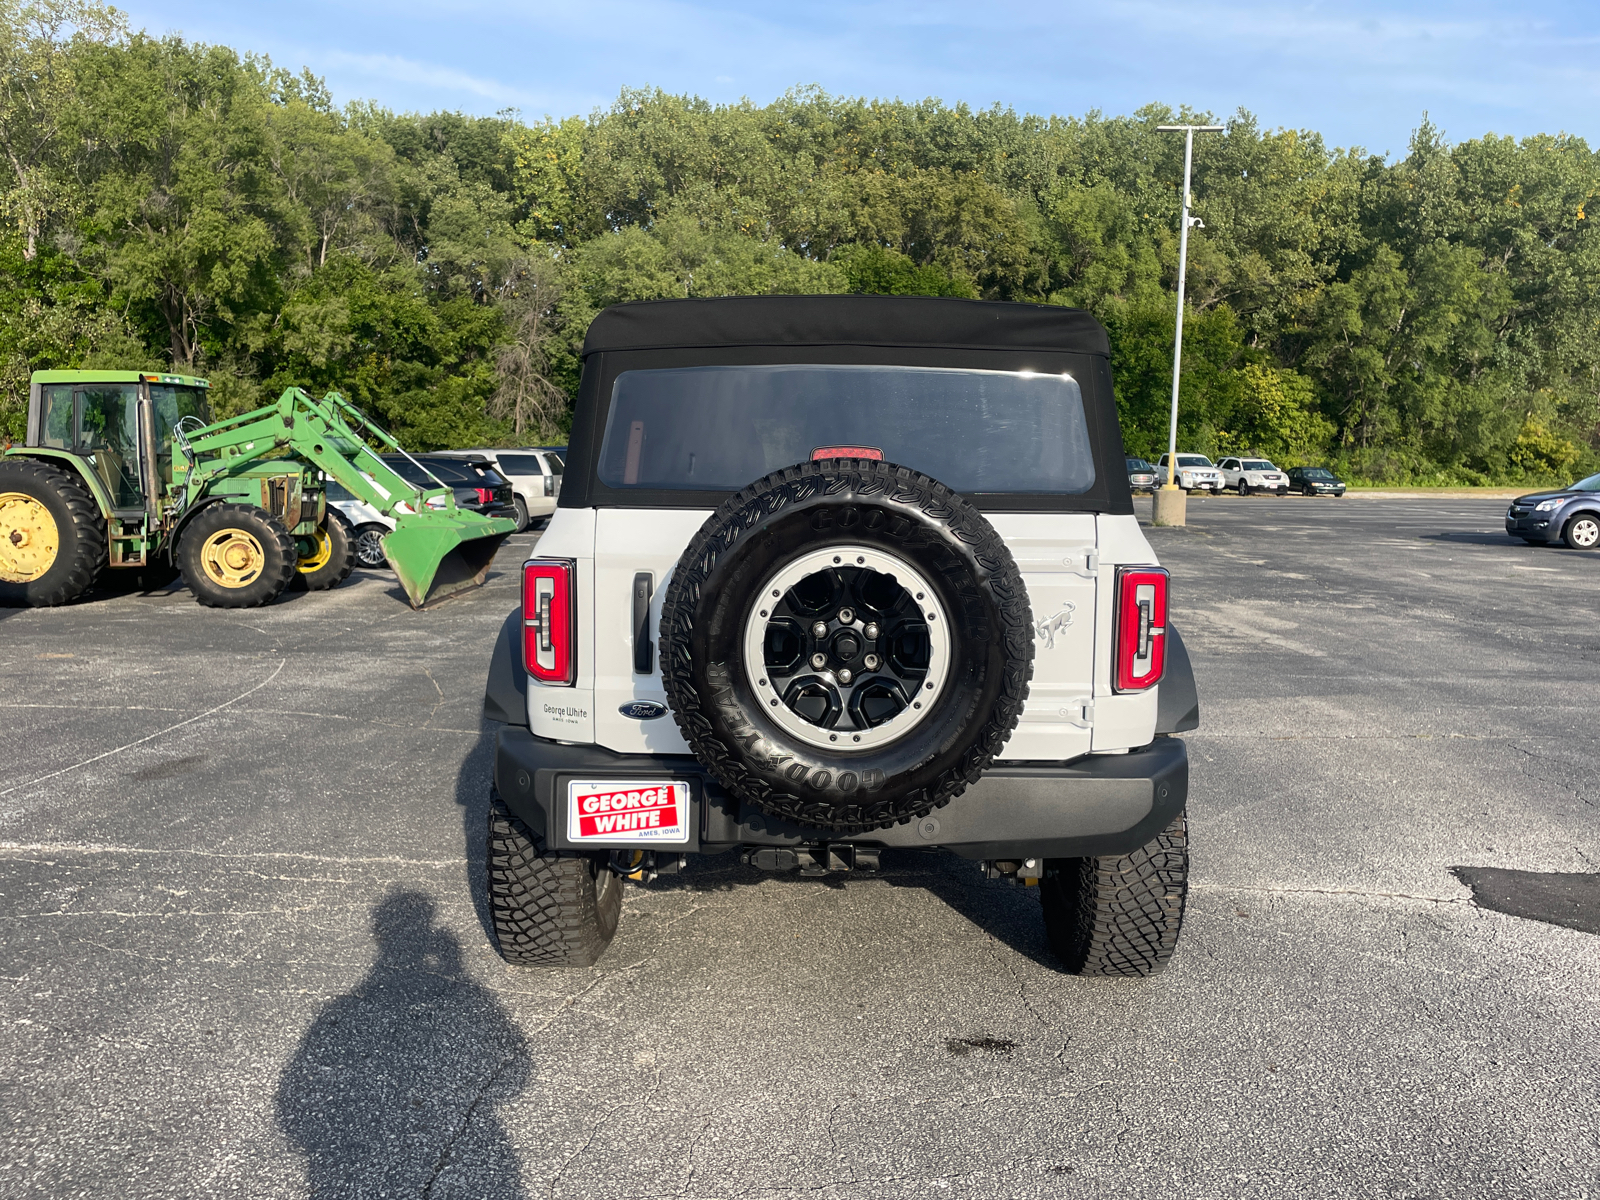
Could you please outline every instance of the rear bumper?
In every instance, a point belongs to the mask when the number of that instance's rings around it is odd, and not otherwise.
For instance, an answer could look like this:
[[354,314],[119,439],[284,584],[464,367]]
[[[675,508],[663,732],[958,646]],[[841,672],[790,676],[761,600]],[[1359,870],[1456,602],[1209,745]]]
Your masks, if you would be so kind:
[[1151,745],[1127,754],[1092,756],[1070,762],[997,765],[953,801],[922,820],[864,834],[844,836],[771,818],[728,795],[694,758],[685,756],[620,755],[597,746],[563,744],[534,736],[525,728],[507,725],[500,730],[496,743],[495,782],[507,805],[554,848],[575,848],[567,837],[566,784],[576,778],[682,780],[689,782],[692,810],[690,842],[684,845],[639,842],[640,848],[693,853],[718,853],[739,846],[794,847],[829,843],[894,848],[943,848],[969,859],[1065,858],[1130,852],[1153,838],[1183,809],[1187,799],[1188,765],[1186,744],[1176,737],[1158,737]]

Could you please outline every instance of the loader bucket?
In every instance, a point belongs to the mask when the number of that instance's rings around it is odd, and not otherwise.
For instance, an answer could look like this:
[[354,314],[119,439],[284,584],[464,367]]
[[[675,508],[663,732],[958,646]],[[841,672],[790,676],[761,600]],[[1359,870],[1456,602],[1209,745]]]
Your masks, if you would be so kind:
[[396,528],[384,537],[383,544],[389,564],[395,571],[414,609],[422,609],[461,592],[482,585],[498,548],[516,527],[512,520],[487,518],[469,512],[431,511],[414,514],[396,514]]

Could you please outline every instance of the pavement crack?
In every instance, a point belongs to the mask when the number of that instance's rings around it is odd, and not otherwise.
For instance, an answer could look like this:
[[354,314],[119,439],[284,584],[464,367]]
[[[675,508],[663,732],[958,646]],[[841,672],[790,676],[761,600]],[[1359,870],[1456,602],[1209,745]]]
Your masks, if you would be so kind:
[[429,1200],[433,1187],[449,1161],[451,1151],[469,1126],[476,1111],[484,1097],[497,1082],[507,1068],[517,1061],[518,1055],[514,1052],[507,1055],[483,1083],[467,1106],[460,1123],[441,1149],[420,1192],[422,1200]]
[[196,857],[232,861],[252,861],[286,859],[333,865],[370,865],[447,868],[460,868],[461,857],[440,860],[416,859],[399,856],[334,856],[288,851],[232,852],[199,850],[184,848],[149,848],[100,844],[38,843],[24,843],[0,841],[0,855],[30,856],[37,855],[103,855],[107,854]]
[[1470,905],[1470,897],[1442,897],[1410,893],[1348,888],[1279,887],[1253,885],[1212,883],[1214,884],[1190,884],[1191,892],[1212,892],[1225,894],[1237,892],[1247,892],[1290,896],[1297,895],[1320,895],[1411,900],[1433,904],[1448,905]]
[[266,687],[276,679],[288,662],[286,658],[279,660],[278,665],[267,678],[236,696],[197,715],[175,723],[144,737],[73,764],[69,766],[0,791],[1,797],[66,774],[148,742],[220,712]]

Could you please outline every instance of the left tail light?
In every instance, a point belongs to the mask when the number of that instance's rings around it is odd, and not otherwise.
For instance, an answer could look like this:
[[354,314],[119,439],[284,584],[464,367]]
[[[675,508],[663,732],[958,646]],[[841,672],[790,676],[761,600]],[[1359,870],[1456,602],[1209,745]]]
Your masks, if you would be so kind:
[[544,495],[548,497],[554,495],[555,485],[555,476],[546,474],[543,479]]
[[1161,681],[1165,666],[1168,595],[1168,571],[1153,567],[1122,567],[1117,572],[1116,654],[1114,684],[1115,692],[1137,692],[1149,689]]
[[478,487],[474,489],[476,492],[480,503],[487,506],[493,503],[495,498],[495,492],[493,488]]
[[522,602],[524,625],[524,664],[533,678],[547,684],[571,685],[575,680],[574,662],[575,562],[563,559],[535,559],[525,563],[523,570]]

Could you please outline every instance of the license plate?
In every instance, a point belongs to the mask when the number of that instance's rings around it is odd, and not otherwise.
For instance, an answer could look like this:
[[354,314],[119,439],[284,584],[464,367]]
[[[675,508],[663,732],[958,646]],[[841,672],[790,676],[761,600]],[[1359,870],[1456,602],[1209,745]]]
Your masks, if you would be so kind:
[[629,780],[574,780],[569,782],[568,831],[569,842],[595,844],[653,842],[681,844],[689,843],[689,783],[682,781],[633,779]]

